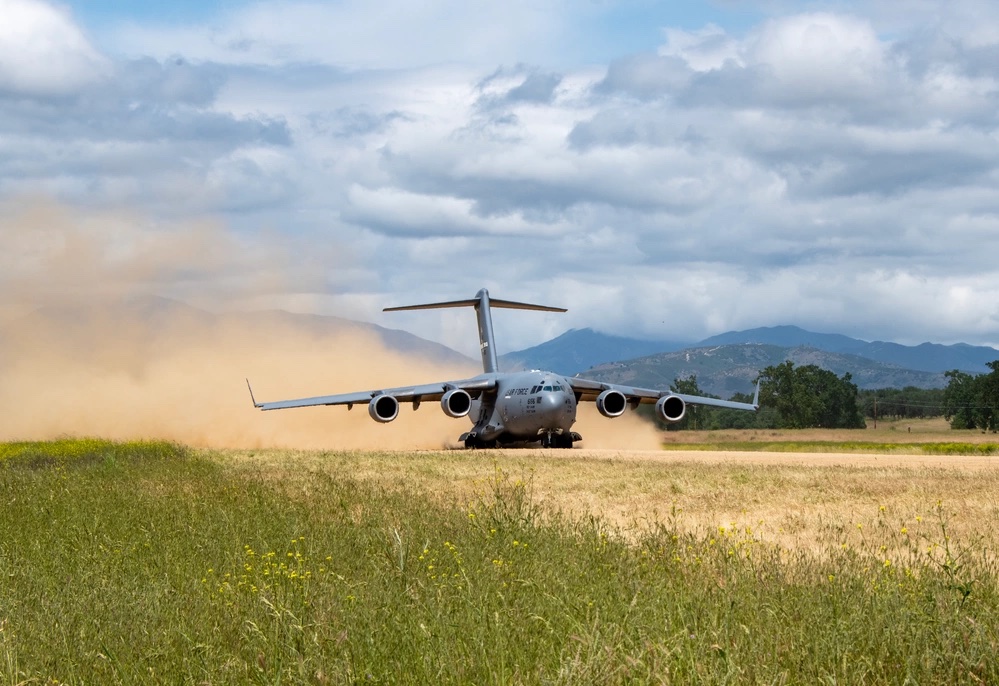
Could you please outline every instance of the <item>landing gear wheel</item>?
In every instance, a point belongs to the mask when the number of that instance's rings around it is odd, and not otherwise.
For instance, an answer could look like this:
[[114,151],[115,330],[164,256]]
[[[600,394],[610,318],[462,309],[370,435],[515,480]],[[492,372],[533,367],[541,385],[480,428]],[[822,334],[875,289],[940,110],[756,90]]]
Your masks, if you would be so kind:
[[572,447],[573,435],[568,432],[561,433],[551,432],[547,432],[541,439],[541,447],[545,449],[563,449]]
[[464,441],[464,445],[466,449],[484,449],[495,448],[497,444],[496,440],[490,441],[483,441],[475,437],[469,436]]

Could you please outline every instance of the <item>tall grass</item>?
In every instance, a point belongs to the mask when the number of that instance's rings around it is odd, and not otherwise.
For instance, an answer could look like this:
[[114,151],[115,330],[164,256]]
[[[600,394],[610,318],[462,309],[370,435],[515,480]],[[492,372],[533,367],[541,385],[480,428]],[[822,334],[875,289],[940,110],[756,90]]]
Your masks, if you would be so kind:
[[126,459],[82,458],[72,467],[6,461],[0,472],[0,680],[81,683],[529,683],[850,682],[998,682],[999,616],[995,553],[984,540],[951,541],[945,503],[918,533],[901,529],[880,510],[861,522],[862,536],[829,526],[813,551],[782,549],[747,527],[684,530],[668,518],[638,538],[627,539],[600,518],[571,518],[538,503],[530,480],[497,468],[462,502],[401,488],[392,490],[353,480],[347,473],[319,469],[287,479],[193,453],[144,460],[140,450]]

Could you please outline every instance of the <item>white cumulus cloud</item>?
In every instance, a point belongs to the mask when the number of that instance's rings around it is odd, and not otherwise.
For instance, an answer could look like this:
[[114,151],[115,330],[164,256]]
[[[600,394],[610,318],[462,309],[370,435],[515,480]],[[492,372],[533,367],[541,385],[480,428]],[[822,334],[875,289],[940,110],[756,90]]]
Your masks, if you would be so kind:
[[0,0],[0,90],[32,94],[66,94],[80,91],[106,75],[109,63],[89,41],[67,10],[38,0]]

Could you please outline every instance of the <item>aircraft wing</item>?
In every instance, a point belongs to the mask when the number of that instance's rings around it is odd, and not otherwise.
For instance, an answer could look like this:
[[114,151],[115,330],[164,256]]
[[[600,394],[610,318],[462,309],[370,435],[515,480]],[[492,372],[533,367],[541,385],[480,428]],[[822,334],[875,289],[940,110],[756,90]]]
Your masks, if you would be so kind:
[[269,402],[257,402],[250,387],[251,399],[255,407],[264,410],[269,410],[328,405],[347,405],[349,409],[355,404],[367,404],[374,398],[384,395],[392,396],[402,403],[412,401],[416,407],[424,400],[440,400],[447,391],[458,389],[466,391],[474,398],[483,392],[495,388],[497,383],[495,377],[476,377],[469,379],[450,381],[413,386],[383,389]]
[[661,390],[641,388],[590,380],[571,376],[569,380],[573,390],[581,401],[595,401],[602,392],[609,390],[617,391],[623,394],[633,408],[642,403],[656,403],[661,397],[671,396],[681,399],[686,404],[703,405],[734,409],[756,411],[759,406],[759,384],[757,384],[755,396],[752,403],[745,403],[677,393],[667,390]]

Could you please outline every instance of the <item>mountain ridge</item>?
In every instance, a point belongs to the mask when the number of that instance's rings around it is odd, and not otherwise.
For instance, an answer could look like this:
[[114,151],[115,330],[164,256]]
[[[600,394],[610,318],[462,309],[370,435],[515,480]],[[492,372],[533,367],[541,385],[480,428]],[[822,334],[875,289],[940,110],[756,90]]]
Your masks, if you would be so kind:
[[[657,353],[726,345],[762,344],[786,348],[813,348],[830,353],[853,355],[884,364],[920,372],[938,374],[955,369],[975,374],[988,372],[987,362],[999,359],[999,350],[986,346],[974,346],[963,343],[948,345],[928,343],[911,346],[881,341],[868,342],[843,335],[811,332],[796,326],[787,325],[728,332],[690,343],[671,341],[651,341],[604,334],[590,329],[572,329],[544,344],[502,355],[500,360],[518,364],[523,368],[542,368],[564,374],[573,375],[603,364],[653,355]],[[615,345],[622,353],[615,359],[609,356]],[[631,356],[626,354],[634,350],[650,351]]]
[[[700,388],[706,392],[725,398],[736,392],[749,392],[759,371],[765,367],[790,361],[797,365],[815,364],[840,376],[848,372],[859,389],[915,387],[940,388],[948,385],[944,372],[956,369],[975,374],[989,372],[986,362],[999,359],[999,349],[961,344],[946,345],[929,343],[912,346],[878,341],[869,342],[839,334],[823,334],[788,325],[729,332],[686,345],[671,341],[649,341],[602,334],[591,329],[571,330],[544,344],[502,356],[501,361],[515,362],[524,368],[543,368],[570,376],[579,375],[601,381],[665,389],[676,379],[696,375]],[[607,359],[610,344],[619,345],[622,351],[647,349],[658,345],[663,349],[633,358]],[[557,356],[563,350],[572,351],[571,355]]]
[[845,353],[832,353],[807,346],[785,347],[756,343],[744,343],[691,348],[598,366],[584,371],[581,375],[598,381],[666,389],[675,379],[696,376],[699,386],[703,392],[725,398],[735,393],[750,393],[760,369],[790,361],[799,366],[813,364],[841,376],[850,373],[853,382],[861,389],[918,387],[925,388],[938,388],[946,386],[947,380],[943,373],[912,370]]
[[601,364],[651,355],[660,352],[683,349],[684,344],[676,341],[650,341],[600,333],[591,328],[571,329],[556,337],[531,348],[500,355],[499,360],[503,369],[509,371],[529,369],[541,369],[569,375],[575,374],[582,370]]
[[858,355],[875,361],[927,372],[943,372],[955,369],[975,373],[985,373],[989,371],[986,363],[999,358],[999,350],[986,346],[977,346],[961,343],[947,345],[927,342],[912,346],[883,341],[866,341],[839,334],[828,334],[812,332],[793,325],[785,325],[773,327],[762,327],[741,331],[726,332],[700,341],[694,348],[720,344],[761,343],[788,347],[809,346],[830,352]]

